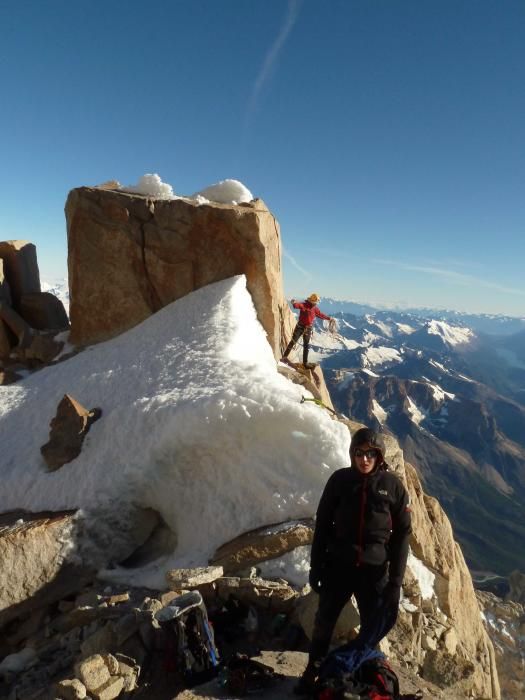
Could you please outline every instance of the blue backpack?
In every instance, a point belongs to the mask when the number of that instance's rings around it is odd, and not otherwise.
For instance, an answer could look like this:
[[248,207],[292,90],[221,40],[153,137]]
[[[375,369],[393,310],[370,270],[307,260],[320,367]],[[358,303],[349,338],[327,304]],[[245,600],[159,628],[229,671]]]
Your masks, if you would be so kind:
[[383,654],[370,647],[355,648],[350,645],[345,645],[336,649],[328,655],[321,665],[316,683],[316,690],[314,696],[316,700],[343,700],[347,698],[367,698],[371,700],[417,700],[423,697],[421,693],[414,695],[400,695],[399,688],[399,682],[396,674]]

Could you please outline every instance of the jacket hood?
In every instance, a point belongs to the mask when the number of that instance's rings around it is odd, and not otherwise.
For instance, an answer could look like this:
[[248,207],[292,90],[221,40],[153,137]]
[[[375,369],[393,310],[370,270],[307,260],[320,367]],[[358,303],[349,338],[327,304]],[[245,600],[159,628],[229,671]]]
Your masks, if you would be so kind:
[[385,461],[384,456],[384,442],[381,434],[369,428],[361,428],[352,435],[350,450],[351,465],[358,471],[355,461],[354,451],[362,445],[367,444],[378,451],[379,453],[374,471],[369,473],[369,475],[375,472],[375,471],[388,470],[388,465]]

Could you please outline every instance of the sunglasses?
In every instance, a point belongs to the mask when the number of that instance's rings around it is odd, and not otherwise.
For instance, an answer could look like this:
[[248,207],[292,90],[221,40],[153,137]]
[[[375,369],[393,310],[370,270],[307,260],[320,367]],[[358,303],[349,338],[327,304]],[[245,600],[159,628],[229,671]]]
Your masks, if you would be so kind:
[[378,452],[376,449],[372,449],[364,450],[357,448],[354,453],[356,457],[365,457],[369,459],[373,459],[377,457],[378,456]]

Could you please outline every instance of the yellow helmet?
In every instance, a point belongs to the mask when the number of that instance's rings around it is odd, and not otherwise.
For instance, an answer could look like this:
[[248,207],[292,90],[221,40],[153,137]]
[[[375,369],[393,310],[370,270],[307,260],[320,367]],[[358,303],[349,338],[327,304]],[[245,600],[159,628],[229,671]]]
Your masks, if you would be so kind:
[[320,298],[318,294],[314,293],[313,293],[306,299],[310,302],[316,304],[320,301]]

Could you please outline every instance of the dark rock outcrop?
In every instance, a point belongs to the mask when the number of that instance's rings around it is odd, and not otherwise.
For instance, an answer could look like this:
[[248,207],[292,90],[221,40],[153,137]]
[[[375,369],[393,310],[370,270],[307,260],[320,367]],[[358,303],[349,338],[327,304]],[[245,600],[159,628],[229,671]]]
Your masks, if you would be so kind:
[[52,420],[50,426],[50,441],[41,447],[41,453],[47,465],[49,471],[53,471],[76,458],[80,453],[84,439],[92,424],[101,417],[101,410],[97,408],[88,411],[72,397],[66,394],[58,405],[56,416]]

